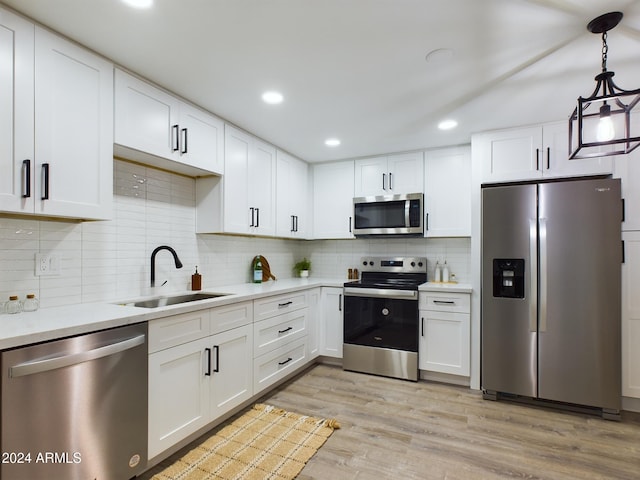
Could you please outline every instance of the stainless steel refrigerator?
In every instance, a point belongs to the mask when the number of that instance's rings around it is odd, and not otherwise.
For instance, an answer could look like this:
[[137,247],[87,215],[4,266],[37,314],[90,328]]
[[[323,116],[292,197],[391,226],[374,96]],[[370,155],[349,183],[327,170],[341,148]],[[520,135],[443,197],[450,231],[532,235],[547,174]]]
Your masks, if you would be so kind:
[[600,408],[605,418],[617,418],[621,405],[621,268],[622,257],[621,226],[622,214],[620,181],[616,179],[590,179],[584,180],[482,187],[482,247],[481,384],[486,398],[495,398],[502,393],[542,400]]

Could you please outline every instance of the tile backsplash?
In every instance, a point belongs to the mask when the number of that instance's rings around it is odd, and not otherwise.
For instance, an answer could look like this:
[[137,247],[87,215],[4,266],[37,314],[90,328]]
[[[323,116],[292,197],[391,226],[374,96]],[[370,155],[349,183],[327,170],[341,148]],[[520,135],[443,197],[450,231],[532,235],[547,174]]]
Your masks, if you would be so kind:
[[[317,277],[346,278],[348,268],[357,267],[362,255],[407,255],[428,257],[430,278],[437,260],[446,260],[460,281],[470,281],[470,240],[466,238],[426,239],[334,240],[305,241],[224,235],[195,235],[195,179],[115,159],[114,164],[114,188],[113,219],[109,221],[83,222],[48,220],[0,216],[0,302],[10,295],[25,297],[27,293],[36,293],[43,307],[98,301],[115,301],[149,294],[174,292],[189,289],[191,276],[197,265],[203,279],[203,288],[250,282],[250,262],[255,255],[262,254],[268,259],[272,272],[279,278],[293,277],[292,265],[304,255],[312,260],[312,275]],[[36,253],[54,253],[60,258],[60,276],[35,276],[35,257]],[[169,245],[175,249],[185,267],[177,270],[168,251],[160,251],[156,258],[156,285],[167,283],[150,290],[150,254],[158,245]]]

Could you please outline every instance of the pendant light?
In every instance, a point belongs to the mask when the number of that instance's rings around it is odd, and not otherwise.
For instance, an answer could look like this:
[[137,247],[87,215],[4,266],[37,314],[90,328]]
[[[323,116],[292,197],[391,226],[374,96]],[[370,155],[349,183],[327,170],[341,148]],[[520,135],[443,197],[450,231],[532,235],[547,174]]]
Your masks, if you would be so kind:
[[640,88],[635,90],[625,90],[618,87],[613,81],[614,72],[607,70],[607,32],[615,27],[623,17],[622,12],[611,12],[593,19],[586,28],[593,34],[602,34],[602,72],[595,76],[596,88],[590,97],[578,97],[576,108],[569,119],[569,159],[575,159],[625,154],[640,146]]

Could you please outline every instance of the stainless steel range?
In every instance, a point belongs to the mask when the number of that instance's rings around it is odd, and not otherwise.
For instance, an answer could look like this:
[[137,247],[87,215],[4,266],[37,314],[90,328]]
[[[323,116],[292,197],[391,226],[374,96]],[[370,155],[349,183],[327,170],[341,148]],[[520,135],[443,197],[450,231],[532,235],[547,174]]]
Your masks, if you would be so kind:
[[362,277],[359,281],[348,282],[344,284],[344,326],[343,369],[416,381],[418,377],[418,339],[419,333],[418,286],[427,281],[427,260],[423,257],[362,257],[361,262]]

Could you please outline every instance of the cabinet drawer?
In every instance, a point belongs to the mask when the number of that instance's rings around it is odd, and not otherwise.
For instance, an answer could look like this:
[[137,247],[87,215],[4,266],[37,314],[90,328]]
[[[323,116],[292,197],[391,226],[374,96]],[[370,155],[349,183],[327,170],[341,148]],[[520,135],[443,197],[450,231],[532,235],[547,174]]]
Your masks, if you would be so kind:
[[253,322],[253,303],[250,301],[213,308],[210,310],[211,326],[211,335],[249,324]]
[[430,292],[420,292],[419,297],[419,307],[421,310],[442,311],[464,313],[470,313],[470,298],[469,294],[463,293],[452,293]]
[[182,344],[208,336],[210,333],[210,309],[205,309],[196,311],[149,321],[149,353],[151,353]]
[[305,363],[307,358],[306,337],[303,337],[254,359],[254,394],[258,393],[279,380],[285,377],[291,372]]
[[301,309],[308,306],[308,291],[301,291],[282,295],[272,296],[260,299],[254,301],[254,321],[258,321],[295,310]]
[[293,340],[306,335],[309,309],[305,308],[282,315],[273,317],[259,322],[254,323],[254,357],[257,357],[277,348]]

